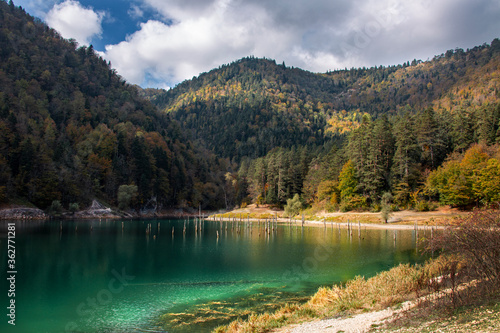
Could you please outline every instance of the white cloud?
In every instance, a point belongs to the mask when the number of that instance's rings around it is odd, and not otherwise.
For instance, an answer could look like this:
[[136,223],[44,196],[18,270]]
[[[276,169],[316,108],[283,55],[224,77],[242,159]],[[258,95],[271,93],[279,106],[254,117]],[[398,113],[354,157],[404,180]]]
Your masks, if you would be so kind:
[[139,6],[132,4],[127,13],[133,19],[139,19],[143,17],[144,16],[144,12]]
[[264,10],[257,8],[235,12],[237,8],[231,7],[231,1],[225,0],[219,0],[211,4],[203,13],[196,11],[183,11],[180,6],[173,11],[178,13],[179,17],[170,17],[175,23],[171,25],[155,20],[150,20],[140,25],[140,30],[131,35],[124,41],[116,45],[107,45],[106,50],[106,56],[119,73],[132,83],[145,84],[146,78],[160,81],[171,85],[223,64],[248,55],[272,57],[278,57],[285,52],[291,43],[289,32],[273,29],[272,22]]
[[272,0],[141,0],[140,8],[145,10],[145,6],[160,15],[140,24],[140,29],[119,44],[106,46],[105,56],[128,81],[146,86],[173,85],[200,73],[249,55],[271,58],[288,65],[319,72],[341,68],[397,64],[415,58],[424,60],[451,48],[460,47],[473,47],[498,37],[500,8],[496,0],[482,0],[476,3],[468,0],[418,0],[411,2],[400,0]]
[[90,44],[92,38],[101,36],[102,32],[102,21],[105,16],[105,12],[97,12],[90,8],[85,8],[77,1],[71,0],[67,0],[64,2],[59,4],[55,4],[53,8],[46,14],[45,19],[48,25],[60,32],[64,38],[74,38],[79,44],[88,45]]

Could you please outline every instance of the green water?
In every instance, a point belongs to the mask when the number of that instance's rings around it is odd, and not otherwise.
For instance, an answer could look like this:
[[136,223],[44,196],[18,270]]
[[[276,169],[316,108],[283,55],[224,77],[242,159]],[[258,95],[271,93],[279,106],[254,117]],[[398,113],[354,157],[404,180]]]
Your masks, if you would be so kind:
[[315,292],[319,286],[343,282],[357,275],[370,276],[401,263],[421,261],[417,253],[415,236],[412,231],[397,231],[396,242],[393,231],[362,229],[360,238],[356,227],[351,238],[345,229],[315,227],[307,228],[280,226],[270,234],[265,233],[262,225],[255,224],[250,228],[242,224],[240,230],[213,222],[204,222],[203,230],[196,232],[192,220],[183,235],[184,220],[155,220],[151,221],[84,221],[16,222],[16,279],[15,284],[16,326],[8,325],[9,285],[7,278],[7,222],[0,222],[1,230],[0,246],[2,279],[0,285],[2,308],[0,332],[187,332],[204,332],[238,317],[244,317],[253,311],[271,310],[286,302],[300,302]]

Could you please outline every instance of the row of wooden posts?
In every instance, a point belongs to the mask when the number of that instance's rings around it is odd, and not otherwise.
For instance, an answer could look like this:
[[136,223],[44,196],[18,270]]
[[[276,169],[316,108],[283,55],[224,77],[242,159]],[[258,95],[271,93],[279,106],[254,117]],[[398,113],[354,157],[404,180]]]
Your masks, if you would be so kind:
[[[260,235],[260,229],[261,223],[264,227],[264,233],[270,234],[277,230],[278,220],[277,216],[272,216],[271,218],[261,219],[250,219],[249,215],[247,215],[245,220],[241,214],[238,219],[236,216],[225,218],[221,215],[217,216],[213,215],[207,219],[209,220],[220,223],[220,227],[216,231],[217,238],[219,238],[219,229],[228,231],[228,226],[230,223],[230,229],[234,230],[239,234],[245,227],[240,225],[246,221],[246,228],[252,232],[251,223],[258,223]],[[204,217],[200,215],[200,216],[193,219],[195,226],[195,232],[197,233],[202,231],[204,227],[203,223]],[[349,236],[353,237],[354,231],[357,223],[347,220],[347,231]],[[291,227],[295,226],[298,227],[300,222],[295,219],[289,218],[287,224]],[[341,225],[346,223],[338,223],[330,222],[331,228],[333,230],[336,223],[339,233],[341,230]],[[183,233],[185,236],[187,226],[190,222],[189,216],[188,219],[184,221],[183,229]],[[358,220],[357,225],[358,237],[361,238],[361,222]],[[419,226],[415,221],[414,228],[416,238],[418,238]],[[431,238],[433,235],[434,227],[423,227],[425,231],[430,228]],[[305,222],[305,218],[303,214],[300,226],[304,228]],[[324,228],[327,229],[327,221],[323,219]],[[395,228],[394,233],[394,241],[396,241],[397,230]],[[151,224],[149,224],[149,231],[147,228],[147,233],[151,232]],[[175,230],[172,226],[172,236],[174,236]],[[160,225],[158,222],[158,232],[160,229]]]
[[[236,231],[239,235],[242,229],[240,224],[245,222],[241,214],[238,220],[234,215],[233,217],[225,218],[221,215],[219,216],[213,215],[208,219],[220,223],[220,227],[221,233],[224,228],[224,221],[225,223],[225,230],[228,231],[228,224],[231,223],[231,229]],[[268,219],[257,219],[260,235],[260,225],[263,224],[264,228],[264,233],[270,234],[277,230],[278,220],[277,216],[274,216]],[[205,219],[200,213],[199,217],[194,217],[193,221],[195,225],[195,232],[197,233],[202,231],[204,227],[203,222]],[[355,223],[351,223],[348,219],[347,226],[348,235],[353,236]],[[246,216],[246,227],[252,233],[251,224],[255,219],[250,219],[249,215]],[[298,227],[298,221],[294,218],[289,218],[288,223],[287,224],[291,227],[295,226]],[[187,226],[191,222],[189,217],[184,221],[183,230],[183,235],[185,235]],[[430,229],[431,239],[433,236],[435,227],[431,226],[424,226],[424,232]],[[418,238],[419,226],[415,221],[414,229],[417,240]],[[150,234],[152,230],[152,225],[150,222],[146,227],[146,234]],[[358,237],[361,238],[361,224],[358,220]],[[301,227],[304,227],[305,221],[304,215],[302,215]],[[324,228],[327,229],[327,221],[323,219]],[[160,224],[158,221],[157,226],[158,234],[160,231]],[[341,231],[341,223],[337,223],[338,230]],[[172,226],[172,235],[173,237],[176,229]],[[334,227],[334,222],[330,222],[332,231]],[[396,230],[394,230],[394,241],[396,241]],[[124,221],[121,224],[122,232],[124,228]],[[62,232],[63,227],[61,221],[60,225],[60,229]],[[219,230],[216,231],[217,238],[219,238]],[[90,228],[91,232],[93,228],[91,224]],[[75,231],[77,231],[77,226],[75,226]],[[156,238],[156,234],[152,237]]]

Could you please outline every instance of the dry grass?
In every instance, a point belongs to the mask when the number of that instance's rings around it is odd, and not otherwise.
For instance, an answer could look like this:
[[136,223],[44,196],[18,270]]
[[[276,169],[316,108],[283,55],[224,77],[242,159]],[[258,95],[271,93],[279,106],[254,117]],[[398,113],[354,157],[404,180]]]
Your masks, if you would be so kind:
[[435,290],[438,284],[442,287],[447,283],[444,278],[438,282],[434,282],[436,277],[443,275],[447,268],[457,261],[454,257],[439,257],[438,259],[432,260],[423,265],[416,265],[402,264],[388,271],[379,274],[369,279],[358,277],[349,281],[343,286],[323,287],[306,303],[302,305],[288,304],[272,314],[266,313],[259,315],[251,315],[246,321],[238,320],[226,326],[220,326],[215,331],[220,333],[225,332],[264,332],[287,325],[300,323],[311,319],[333,317],[361,312],[378,310],[399,304],[406,301],[411,300]]
[[495,301],[489,302],[481,305],[464,307],[459,308],[452,312],[446,311],[445,312],[432,310],[424,311],[418,308],[415,313],[408,314],[403,318],[382,327],[373,328],[372,332],[416,333],[451,332],[455,333],[462,332],[500,332],[500,299]]

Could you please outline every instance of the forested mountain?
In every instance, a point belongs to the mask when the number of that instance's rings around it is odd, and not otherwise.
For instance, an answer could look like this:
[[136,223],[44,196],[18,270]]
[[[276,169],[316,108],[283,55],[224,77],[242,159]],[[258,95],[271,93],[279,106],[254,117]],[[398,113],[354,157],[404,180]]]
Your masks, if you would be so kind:
[[461,49],[451,50],[426,62],[414,60],[397,66],[339,70],[322,74],[316,74],[295,68],[290,68],[267,59],[245,58],[183,82],[170,91],[146,90],[143,95],[178,120],[183,127],[191,130],[219,155],[240,160],[243,156],[260,157],[276,147],[290,147],[298,145],[318,146],[359,126],[365,113],[374,119],[383,114],[393,117],[408,112],[413,113],[431,106],[437,111],[450,111],[463,108],[475,111],[486,103],[495,102],[498,97],[499,83],[498,74],[500,40],[494,40],[491,45],[484,45],[465,51]]
[[95,198],[114,205],[118,204],[118,191],[126,192],[129,199],[120,203],[125,209],[129,204],[140,209],[150,198],[155,198],[163,207],[189,205],[197,207],[200,202],[205,209],[224,206],[225,171],[229,168],[228,163],[190,141],[169,114],[159,113],[156,107],[138,95],[137,88],[128,84],[110,68],[110,64],[97,55],[91,47],[78,47],[74,40],[67,41],[41,21],[27,14],[20,8],[0,0],[0,203],[26,201],[44,209],[57,199],[66,208],[71,202],[86,206]]
[[331,79],[298,69],[287,68],[283,65],[277,65],[274,61],[265,59],[245,58],[185,82],[168,91],[146,90],[145,95],[180,122],[184,128],[192,130],[208,147],[221,156],[239,159],[246,156],[257,157],[262,156],[275,147],[291,147],[295,145],[317,146],[325,143],[326,114],[317,101],[331,101],[340,90]]
[[391,200],[393,207],[427,209],[431,200],[454,205],[488,204],[500,200],[494,189],[495,180],[500,178],[500,151],[496,145],[500,139],[500,40],[468,50],[451,50],[426,62],[416,60],[395,66],[341,70],[318,74],[276,63],[272,60],[248,57],[183,82],[171,90],[143,89],[127,84],[91,47],[80,47],[73,41],[64,40],[53,30],[10,3],[0,2],[0,203],[28,201],[44,209],[59,200],[66,207],[73,203],[87,205],[94,197],[113,205],[141,208],[153,197],[163,206],[225,207],[253,202],[283,205],[294,196],[308,206],[331,210],[376,209]]
[[[339,70],[321,74],[316,74],[279,64],[267,59],[244,58],[184,82],[169,91],[147,90],[141,93],[189,129],[217,154],[241,161],[240,171],[233,175],[237,203],[250,201],[283,205],[295,194],[299,194],[304,203],[310,205],[322,202],[322,208],[347,210],[379,207],[383,193],[391,193],[397,206],[426,208],[428,200],[439,200],[439,193],[426,182],[429,173],[439,167],[451,153],[462,154],[475,143],[494,145],[499,137],[500,105],[500,41],[496,39],[489,45],[485,44],[466,51],[460,49],[450,50],[425,62],[415,60],[397,66]],[[469,199],[456,204],[475,202]]]

